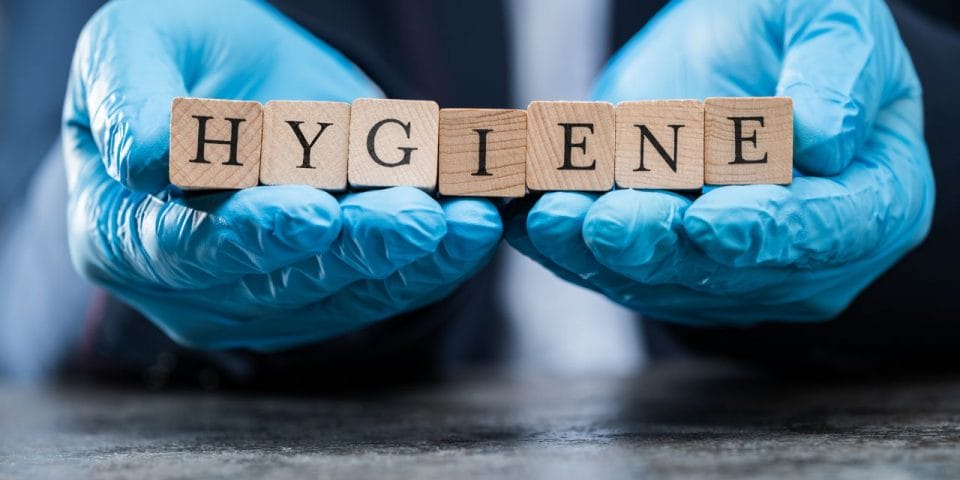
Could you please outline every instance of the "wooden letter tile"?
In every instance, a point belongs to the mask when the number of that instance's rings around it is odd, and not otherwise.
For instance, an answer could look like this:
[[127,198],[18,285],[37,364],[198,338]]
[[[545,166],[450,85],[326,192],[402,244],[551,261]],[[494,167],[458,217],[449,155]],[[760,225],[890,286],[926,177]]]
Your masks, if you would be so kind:
[[527,129],[527,114],[524,110],[501,109],[442,109],[440,114],[439,161],[439,190],[442,195],[458,196],[507,197],[523,197],[526,190],[525,182]]
[[703,104],[696,101],[682,100],[621,102],[616,109],[617,132],[616,137],[616,185],[621,188],[690,190],[703,187],[704,165],[703,149],[704,119]]
[[614,180],[615,116],[613,105],[601,102],[545,102],[535,101],[528,106],[528,121],[527,186],[534,191],[557,190],[605,191],[612,189]]
[[715,185],[758,184],[789,184],[792,180],[793,152],[793,122],[792,99],[785,97],[754,97],[750,98],[708,98],[705,102],[705,183]]
[[259,178],[262,126],[262,106],[256,102],[187,98],[176,98],[173,102],[171,114],[169,160],[169,175],[171,183],[183,189],[237,189],[256,186]]
[[263,149],[261,161],[260,182],[267,185],[302,184],[328,190],[345,190],[347,185],[347,159],[350,113],[350,105],[346,103],[311,101],[271,101],[264,106]]
[[368,99],[356,99],[352,105],[349,147],[349,182],[352,187],[384,187],[406,185],[430,191],[435,189],[437,182],[439,105],[434,101],[424,101]]

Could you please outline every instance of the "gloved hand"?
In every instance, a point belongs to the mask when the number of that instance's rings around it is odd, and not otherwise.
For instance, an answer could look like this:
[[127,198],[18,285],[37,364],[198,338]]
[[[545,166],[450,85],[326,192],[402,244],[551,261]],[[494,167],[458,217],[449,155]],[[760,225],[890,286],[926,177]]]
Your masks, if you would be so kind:
[[84,29],[75,55],[64,113],[64,139],[70,189],[69,240],[74,261],[84,274],[136,308],[180,344],[207,349],[243,347],[267,352],[317,341],[442,299],[486,262],[500,239],[501,223],[494,205],[482,200],[458,200],[439,203],[418,189],[398,188],[347,195],[339,200],[322,191],[302,186],[259,187],[231,193],[182,195],[166,182],[171,99],[178,95],[250,100],[295,99],[349,101],[358,96],[380,96],[380,91],[353,63],[263,3],[219,0],[160,2],[112,2],[100,11]]
[[795,165],[799,170],[792,185],[727,186],[709,189],[695,201],[670,192],[619,190],[599,196],[576,193],[549,193],[507,221],[507,239],[517,248],[568,280],[598,291],[640,313],[655,318],[700,325],[745,325],[763,321],[822,321],[838,315],[860,291],[926,236],[933,215],[934,181],[923,136],[921,87],[888,8],[880,0],[688,0],[672,2],[619,52],[599,79],[594,98],[614,102],[643,99],[781,95],[793,97],[795,110]]

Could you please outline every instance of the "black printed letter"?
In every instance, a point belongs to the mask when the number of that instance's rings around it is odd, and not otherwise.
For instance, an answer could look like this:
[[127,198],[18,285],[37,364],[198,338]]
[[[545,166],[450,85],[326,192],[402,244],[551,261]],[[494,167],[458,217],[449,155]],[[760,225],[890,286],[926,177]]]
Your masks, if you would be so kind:
[[574,128],[587,128],[591,134],[594,132],[594,125],[591,123],[558,123],[564,130],[564,156],[563,165],[558,168],[558,170],[594,170],[596,165],[596,159],[590,165],[580,166],[573,165],[572,160],[572,152],[573,148],[579,148],[586,156],[586,136],[583,137],[583,140],[577,143],[572,143],[572,132]]
[[402,159],[393,163],[384,162],[378,155],[375,148],[375,141],[377,133],[382,126],[389,123],[398,124],[403,128],[407,138],[410,138],[411,125],[410,122],[404,123],[397,119],[383,119],[374,125],[369,132],[367,139],[367,148],[369,156],[378,164],[387,167],[394,167],[409,164],[411,161],[411,152],[418,149],[414,147],[398,147],[398,149],[404,152]]
[[757,130],[754,130],[752,135],[744,138],[742,130],[743,129],[742,122],[749,121],[758,122],[761,128],[764,126],[764,117],[727,117],[734,122],[735,159],[728,164],[743,164],[766,163],[768,157],[766,151],[761,159],[745,159],[743,156],[743,143],[748,141],[752,143],[755,148],[757,145]]
[[673,157],[671,157],[657,140],[649,129],[644,125],[633,125],[641,130],[640,158],[640,166],[633,171],[650,171],[644,166],[645,146],[645,141],[649,140],[655,149],[673,171],[677,172],[678,140],[678,131],[685,125],[668,125],[673,131],[674,142],[673,147]]
[[303,149],[302,163],[296,168],[302,168],[311,169],[316,168],[311,165],[311,150],[315,143],[328,127],[332,125],[331,123],[324,123],[318,122],[321,128],[311,141],[308,143],[300,128],[302,121],[286,121],[286,122],[294,132]]
[[229,140],[212,140],[206,138],[206,122],[214,117],[206,116],[193,115],[194,118],[198,120],[198,133],[197,152],[195,158],[189,161],[195,163],[211,163],[205,159],[205,144],[214,144],[229,145],[230,149],[229,159],[222,165],[241,166],[237,158],[237,149],[240,123],[244,122],[246,119],[236,118],[226,118],[231,124],[231,136]]
[[476,129],[474,130],[478,135],[478,140],[479,144],[478,149],[478,170],[470,175],[474,176],[492,176],[492,174],[488,173],[486,169],[487,138],[488,133],[494,130],[490,129]]

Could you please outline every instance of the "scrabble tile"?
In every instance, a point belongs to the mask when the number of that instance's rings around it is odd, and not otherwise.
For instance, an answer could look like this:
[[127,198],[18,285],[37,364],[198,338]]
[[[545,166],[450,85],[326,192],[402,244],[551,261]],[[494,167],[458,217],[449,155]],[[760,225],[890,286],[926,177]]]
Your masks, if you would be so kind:
[[793,152],[793,123],[792,100],[786,97],[754,97],[750,98],[707,98],[705,104],[705,183],[715,185],[756,184],[789,184],[792,180]]
[[170,129],[169,174],[171,183],[183,189],[238,189],[258,185],[261,150],[262,118],[261,104],[255,102],[189,98],[175,98],[172,105]]
[[598,102],[545,102],[535,101],[528,106],[527,186],[534,191],[559,190],[602,191],[611,190],[614,181],[615,117],[613,104]]
[[439,159],[439,190],[442,195],[458,196],[509,197],[523,197],[527,188],[525,184],[527,128],[527,114],[524,110],[502,109],[441,109],[440,114]]
[[350,128],[348,175],[350,186],[362,188],[407,185],[430,191],[435,190],[437,182],[439,105],[431,101],[367,99],[356,99],[352,105]]
[[311,101],[271,101],[264,106],[263,146],[260,171],[260,182],[265,185],[302,184],[333,191],[346,189],[350,107],[348,103]]
[[620,188],[690,190],[703,187],[704,164],[703,149],[704,119],[703,104],[697,101],[685,100],[658,100],[650,101],[622,102],[616,106],[616,154],[615,177],[616,185]]

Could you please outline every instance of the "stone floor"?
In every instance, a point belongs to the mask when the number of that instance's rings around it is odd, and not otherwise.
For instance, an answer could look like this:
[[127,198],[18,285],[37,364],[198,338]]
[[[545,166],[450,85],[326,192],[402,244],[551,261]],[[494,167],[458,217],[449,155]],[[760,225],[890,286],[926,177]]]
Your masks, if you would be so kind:
[[337,478],[675,478],[822,478],[855,479],[960,478],[960,378],[932,377],[875,381],[816,383],[781,382],[725,367],[686,364],[654,367],[633,378],[531,378],[474,377],[439,386],[351,396],[294,396],[183,392],[152,392],[84,387],[64,387],[41,391],[8,386],[0,388],[0,478]]

